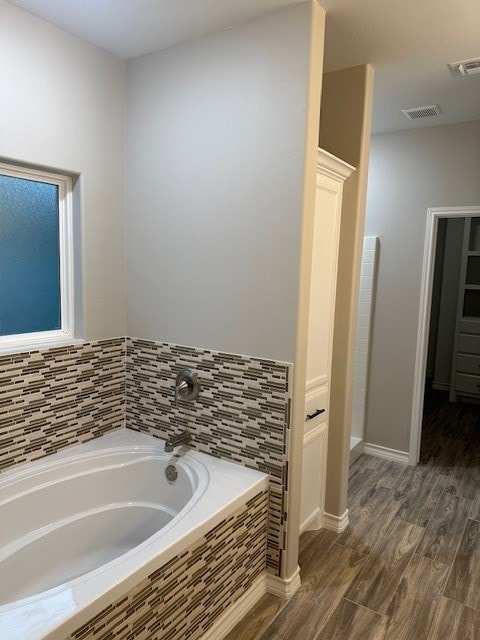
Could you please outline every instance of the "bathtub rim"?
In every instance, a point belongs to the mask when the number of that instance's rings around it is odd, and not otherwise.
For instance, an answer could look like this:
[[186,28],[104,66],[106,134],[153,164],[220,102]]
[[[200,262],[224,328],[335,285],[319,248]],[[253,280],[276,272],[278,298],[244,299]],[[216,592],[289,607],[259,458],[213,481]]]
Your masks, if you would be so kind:
[[[15,614],[20,620],[29,610],[37,612],[43,608],[45,621],[41,626],[27,630],[22,628],[23,640],[56,640],[67,637],[102,610],[200,538],[256,495],[268,489],[268,475],[264,473],[190,449],[178,448],[181,458],[176,458],[176,453],[167,455],[166,459],[175,458],[177,465],[182,461],[194,465],[208,466],[211,491],[217,490],[222,498],[221,504],[211,504],[201,517],[195,507],[207,490],[207,485],[186,514],[181,511],[160,533],[168,528],[164,535],[157,537],[156,534],[122,556],[72,581],[43,592],[0,606],[0,629],[6,613],[12,616],[7,625],[15,625]],[[93,452],[110,450],[117,453],[121,448],[140,453],[149,448],[163,451],[164,440],[125,428],[121,428],[103,436],[52,455],[45,461],[41,459],[27,464],[20,470],[4,472],[13,478],[28,475],[27,465],[35,469],[44,467],[59,468],[68,465],[68,459],[88,458]],[[71,591],[76,601],[75,610],[62,613],[51,623],[47,622],[52,614],[51,604],[57,595]],[[236,474],[239,486],[226,491],[224,473]],[[195,515],[188,527],[175,537],[175,526],[189,519],[193,511]],[[116,580],[112,582],[115,565],[123,565]],[[159,540],[166,542],[165,546],[157,550],[152,549]],[[4,640],[12,640],[18,636],[14,634],[2,636]],[[94,578],[97,583],[93,591],[90,584]],[[193,502],[195,494],[186,505]]]
[[[143,459],[152,458],[168,459],[167,456],[178,464],[184,459],[186,451],[179,453],[165,454],[161,449],[160,445],[143,443],[139,444],[117,444],[114,440],[109,447],[102,447],[96,454],[94,448],[90,447],[78,453],[73,453],[75,449],[80,448],[87,444],[95,443],[103,445],[102,440],[112,434],[106,434],[86,443],[74,445],[66,450],[19,465],[21,469],[11,469],[0,473],[0,506],[12,498],[28,493],[28,489],[14,493],[15,487],[23,483],[27,484],[32,480],[44,474],[60,471],[66,467],[71,466],[118,455],[119,457],[118,463],[112,462],[111,467],[129,463],[129,456],[137,462],[137,454],[145,454]],[[35,490],[42,486],[54,484],[55,480],[53,479],[40,485],[33,485],[32,489]],[[67,477],[74,477],[84,473],[73,473]],[[157,442],[164,444],[162,439],[152,438]],[[9,494],[9,489],[13,495],[2,497],[3,493]],[[153,448],[156,454],[151,453]],[[191,466],[196,465],[196,460]],[[121,461],[124,456],[125,462]],[[85,471],[89,470],[87,465]],[[57,477],[55,473],[53,478]]]
[[[149,506],[169,513],[173,510],[164,505],[158,505],[154,503],[138,501],[134,503],[126,501],[107,504],[90,508],[84,511],[62,517],[54,523],[45,524],[38,529],[34,530],[8,542],[0,548],[0,564],[9,557],[44,536],[91,514],[117,509],[120,504],[124,507],[137,505]],[[201,467],[195,459],[195,468],[191,461],[187,464],[179,460],[174,463],[184,471],[192,487],[192,495],[178,512],[173,515],[171,520],[157,532],[158,534],[175,525],[190,511],[201,498],[206,489],[209,478],[208,470]],[[83,473],[79,472],[66,476],[63,480],[75,479],[101,471],[121,468],[151,460],[164,460],[160,456],[144,454],[141,458],[130,457],[129,461],[104,466],[87,468]],[[17,498],[21,498],[35,492],[37,489],[41,490],[59,483],[59,478],[39,485],[29,490],[25,490],[0,501],[0,512],[3,505],[7,505]],[[90,456],[87,460],[103,460],[117,454],[115,450],[110,449],[111,455],[107,454],[96,457]],[[88,572],[88,576],[115,561],[114,560]],[[52,587],[30,597],[39,596],[58,587]],[[149,537],[143,542],[121,556],[126,555],[149,540]],[[8,606],[0,603],[0,613],[3,606]],[[82,576],[79,576],[73,580],[80,580]],[[63,464],[62,468],[69,465]],[[20,600],[26,600],[26,596]]]

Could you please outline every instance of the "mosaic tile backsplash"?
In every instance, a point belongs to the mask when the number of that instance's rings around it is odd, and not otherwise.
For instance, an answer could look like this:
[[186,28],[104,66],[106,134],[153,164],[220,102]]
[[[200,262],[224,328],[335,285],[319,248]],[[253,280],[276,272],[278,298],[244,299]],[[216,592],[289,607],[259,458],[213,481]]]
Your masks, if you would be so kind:
[[268,492],[262,492],[256,496],[202,537],[186,550],[161,567],[122,597],[108,606],[69,636],[67,640],[196,640],[202,636],[222,613],[244,593],[265,570],[265,537],[268,503]]
[[19,463],[30,461],[54,453],[60,449],[92,439],[123,425],[125,420],[125,338],[120,338],[0,356],[0,469],[5,469]]
[[[267,567],[270,572],[280,576],[285,552],[285,540],[290,402],[291,365],[284,363],[137,339],[127,338],[126,377],[126,420],[129,427],[164,439],[187,428],[192,434],[191,446],[202,452],[239,463],[264,472],[270,475],[270,493],[267,553]],[[190,367],[198,373],[201,389],[198,398],[192,402],[178,401],[178,406],[174,405],[173,388],[177,372],[184,367]]]
[[[0,356],[0,470],[54,453],[60,449],[90,440],[118,427],[126,426],[164,439],[187,428],[192,434],[192,446],[200,451],[265,472],[270,476],[270,488],[267,565],[270,572],[280,576],[284,560],[286,520],[291,364],[131,338],[119,338]],[[201,387],[200,396],[193,402],[173,402],[173,387],[177,372],[186,366],[197,370]]]

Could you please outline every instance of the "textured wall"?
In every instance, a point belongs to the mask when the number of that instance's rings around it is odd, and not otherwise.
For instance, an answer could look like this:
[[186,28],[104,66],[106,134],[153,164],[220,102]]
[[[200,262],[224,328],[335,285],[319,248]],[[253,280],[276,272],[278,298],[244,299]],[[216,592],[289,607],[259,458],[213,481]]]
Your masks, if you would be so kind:
[[78,303],[83,294],[83,305],[76,309],[77,335],[92,340],[125,335],[125,294],[124,153],[124,63],[94,46],[36,17],[0,0],[0,49],[1,71],[0,132],[2,159],[41,166],[76,175],[74,223],[76,232],[76,295]]
[[371,160],[367,208],[366,235],[379,235],[382,248],[380,257],[376,308],[374,326],[366,433],[366,442],[408,452],[409,444],[419,302],[427,207],[480,205],[480,120],[470,122],[376,135],[372,137]]
[[308,81],[310,54],[311,5],[307,2],[163,51],[127,62],[127,334],[155,340],[293,362],[295,353],[301,228],[303,200]]

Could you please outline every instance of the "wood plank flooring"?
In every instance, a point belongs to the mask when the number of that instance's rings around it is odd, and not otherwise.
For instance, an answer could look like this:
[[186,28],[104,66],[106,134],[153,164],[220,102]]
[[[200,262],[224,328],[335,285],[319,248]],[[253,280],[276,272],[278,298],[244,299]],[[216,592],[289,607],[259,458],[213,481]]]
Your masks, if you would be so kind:
[[301,588],[289,602],[267,595],[256,606],[227,636],[227,640],[480,640],[480,405],[449,403],[444,392],[431,391],[426,395],[420,466],[412,467],[363,455],[351,468],[349,490],[350,525],[341,536],[326,530],[303,533],[300,542]]

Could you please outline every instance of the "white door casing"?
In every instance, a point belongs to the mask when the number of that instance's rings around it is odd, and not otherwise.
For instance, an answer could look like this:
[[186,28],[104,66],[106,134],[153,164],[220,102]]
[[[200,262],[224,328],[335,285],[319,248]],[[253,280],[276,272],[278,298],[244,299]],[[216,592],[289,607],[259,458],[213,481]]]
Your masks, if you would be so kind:
[[427,209],[425,238],[421,285],[420,301],[413,387],[412,410],[410,438],[409,465],[415,465],[419,462],[423,414],[424,393],[426,373],[428,342],[433,283],[438,222],[439,218],[468,217],[480,217],[480,206],[461,206],[457,207],[439,207]]

